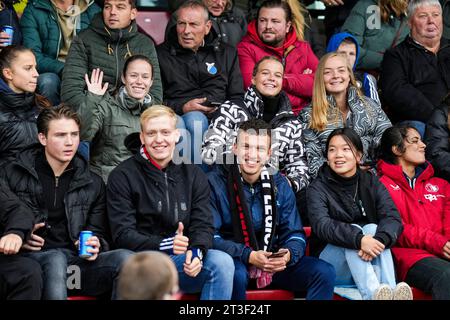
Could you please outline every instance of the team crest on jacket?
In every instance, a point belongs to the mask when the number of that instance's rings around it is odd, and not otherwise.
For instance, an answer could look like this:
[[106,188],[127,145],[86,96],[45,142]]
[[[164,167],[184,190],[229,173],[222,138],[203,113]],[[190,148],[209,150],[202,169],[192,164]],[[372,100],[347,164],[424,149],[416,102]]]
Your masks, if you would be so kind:
[[207,69],[208,73],[212,74],[210,75],[215,75],[217,72],[217,68],[215,67],[215,63],[208,63],[206,62]]
[[425,189],[429,192],[437,192],[439,191],[439,187],[436,185],[432,185],[431,183],[427,183],[425,186]]

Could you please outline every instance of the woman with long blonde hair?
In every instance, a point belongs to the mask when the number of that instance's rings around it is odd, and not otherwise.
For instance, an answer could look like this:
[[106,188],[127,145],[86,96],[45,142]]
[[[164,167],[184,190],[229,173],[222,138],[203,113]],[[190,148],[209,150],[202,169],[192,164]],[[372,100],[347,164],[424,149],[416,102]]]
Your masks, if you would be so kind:
[[363,142],[364,150],[362,157],[362,163],[366,166],[372,165],[375,160],[375,149],[378,145],[382,134],[386,128],[390,127],[391,123],[379,104],[373,100],[363,95],[357,87],[352,68],[348,63],[346,57],[338,53],[327,53],[319,62],[314,81],[312,104],[301,111],[299,118],[304,127],[303,135],[309,171],[312,178],[316,177],[321,166],[326,160],[326,154],[325,145],[330,132],[337,128],[348,127],[356,131]]

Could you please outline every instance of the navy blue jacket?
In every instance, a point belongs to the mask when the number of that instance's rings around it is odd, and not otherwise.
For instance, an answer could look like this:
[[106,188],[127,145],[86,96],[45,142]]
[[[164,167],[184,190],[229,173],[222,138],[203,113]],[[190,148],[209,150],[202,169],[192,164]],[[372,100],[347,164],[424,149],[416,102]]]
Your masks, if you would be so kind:
[[[274,250],[281,248],[285,248],[290,249],[291,259],[287,266],[295,265],[304,254],[306,246],[306,239],[296,205],[296,199],[293,191],[286,178],[279,173],[274,176],[276,188],[277,219],[275,227]],[[221,250],[229,254],[234,258],[240,258],[243,264],[248,264],[249,256],[252,250],[251,248],[242,243],[238,243],[233,240],[232,221],[228,192],[227,191],[227,177],[221,166],[215,166],[213,170],[208,173],[208,178],[211,189],[210,197],[215,229],[213,248]],[[262,188],[260,183],[256,183],[252,186],[244,182],[244,189],[247,205],[252,214],[252,218],[254,229],[257,234],[263,229],[264,225],[263,219],[264,213]]]

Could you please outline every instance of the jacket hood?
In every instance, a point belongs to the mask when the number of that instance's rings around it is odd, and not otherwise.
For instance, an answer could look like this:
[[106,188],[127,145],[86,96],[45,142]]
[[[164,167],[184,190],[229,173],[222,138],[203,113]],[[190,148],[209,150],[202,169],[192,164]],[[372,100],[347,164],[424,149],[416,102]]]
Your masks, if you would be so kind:
[[[387,162],[383,160],[379,160],[377,164],[377,171],[380,176],[384,175],[390,178],[398,184],[401,185],[405,185],[405,187],[410,187],[404,175],[401,165],[393,164]],[[434,176],[434,169],[431,164],[427,161],[424,165],[424,169],[419,175],[417,180],[424,181],[429,179]]]
[[128,110],[134,115],[139,115],[146,109],[151,105],[152,99],[151,95],[147,94],[142,102],[128,95],[128,93],[125,86],[121,86],[119,90],[117,97],[120,107],[124,109],[124,110]]
[[283,44],[281,47],[276,48],[266,44],[261,40],[258,34],[256,23],[256,20],[254,20],[249,23],[248,28],[247,35],[251,40],[253,42],[258,45],[258,46],[263,48],[267,48],[270,50],[274,51],[280,56],[284,56],[284,54],[285,50],[294,45],[297,40],[297,36],[295,30],[295,28],[291,27],[291,29],[287,35]]
[[359,57],[360,52],[360,48],[357,40],[354,36],[349,33],[345,32],[341,32],[343,33],[338,33],[333,35],[330,39],[326,50],[327,53],[336,51],[340,45],[345,39],[350,39],[354,44],[355,42],[356,50],[356,57],[355,62],[353,66],[353,70],[355,70]]

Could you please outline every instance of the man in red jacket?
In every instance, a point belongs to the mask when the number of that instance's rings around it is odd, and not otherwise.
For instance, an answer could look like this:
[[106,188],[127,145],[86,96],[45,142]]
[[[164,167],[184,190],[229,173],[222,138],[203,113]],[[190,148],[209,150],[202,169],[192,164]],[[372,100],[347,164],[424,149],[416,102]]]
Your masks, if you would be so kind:
[[308,43],[297,39],[297,35],[293,25],[293,19],[291,10],[289,6],[285,1],[279,0],[266,0],[261,6],[258,11],[257,18],[249,24],[247,34],[237,46],[240,66],[245,89],[251,85],[252,71],[256,62],[265,56],[275,56],[281,60],[285,69],[283,83],[283,89],[288,95],[291,102],[294,113],[297,114],[311,100],[315,69],[317,68],[318,60]]

